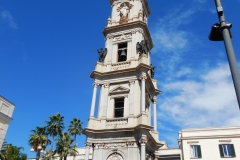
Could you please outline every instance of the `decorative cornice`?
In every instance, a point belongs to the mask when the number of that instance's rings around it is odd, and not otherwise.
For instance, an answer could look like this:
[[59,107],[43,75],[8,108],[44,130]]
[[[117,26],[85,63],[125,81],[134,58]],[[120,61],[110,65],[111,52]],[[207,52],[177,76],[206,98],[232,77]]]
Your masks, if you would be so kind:
[[110,33],[111,33],[115,30],[119,31],[119,29],[121,29],[122,27],[122,29],[126,28],[130,29],[131,28],[141,27],[142,29],[142,31],[138,29],[138,33],[139,32],[145,33],[145,37],[148,41],[150,51],[153,47],[154,46],[153,43],[148,27],[146,23],[141,21],[132,21],[134,22],[124,23],[126,24],[117,25],[109,27],[106,27],[103,31],[104,36],[105,36]]

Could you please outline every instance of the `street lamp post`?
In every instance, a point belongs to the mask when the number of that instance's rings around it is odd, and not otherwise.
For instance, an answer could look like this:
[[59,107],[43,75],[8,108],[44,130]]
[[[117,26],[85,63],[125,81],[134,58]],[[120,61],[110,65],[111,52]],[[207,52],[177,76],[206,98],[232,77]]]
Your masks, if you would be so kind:
[[240,76],[236,59],[232,43],[231,38],[231,34],[230,29],[232,26],[232,24],[227,23],[225,18],[222,5],[220,0],[215,0],[215,3],[219,19],[220,24],[215,24],[212,28],[211,32],[209,36],[209,39],[213,41],[222,41],[223,39],[225,46],[227,55],[231,72],[232,77],[234,85],[238,103],[240,110]]

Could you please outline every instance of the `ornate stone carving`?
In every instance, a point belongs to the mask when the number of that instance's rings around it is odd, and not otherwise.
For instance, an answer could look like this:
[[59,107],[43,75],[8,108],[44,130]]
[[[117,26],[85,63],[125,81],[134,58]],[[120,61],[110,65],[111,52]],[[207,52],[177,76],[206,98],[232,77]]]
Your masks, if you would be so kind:
[[124,2],[117,8],[118,13],[119,12],[120,12],[119,17],[120,15],[120,23],[119,21],[120,24],[127,23],[129,20],[129,16],[130,10],[132,7],[132,5],[130,3]]
[[135,80],[129,80],[130,85],[134,85],[135,84]]
[[108,144],[105,144],[104,148],[114,148],[114,149],[118,148],[122,148],[127,146],[127,144],[125,143],[112,143]]
[[133,141],[128,141],[127,144],[127,146],[131,147],[135,145],[137,143]]
[[93,84],[94,87],[97,87],[99,84],[95,82]]
[[146,144],[147,142],[147,138],[146,137],[142,137],[139,141],[140,144]]
[[111,83],[105,83],[104,86],[105,88],[109,88],[110,84]]
[[144,81],[148,78],[147,77],[146,73],[143,73],[140,77],[141,80]]
[[86,142],[85,145],[87,147],[91,147],[92,143],[88,142]]
[[153,98],[153,102],[156,103],[157,103],[157,97],[155,95]]
[[131,30],[131,33],[134,34],[138,31],[136,30]]
[[122,34],[122,35],[115,38],[117,41],[129,39],[131,38],[131,34],[127,34],[127,35]]
[[110,155],[107,160],[123,160],[123,158],[120,154],[116,153],[114,153]]

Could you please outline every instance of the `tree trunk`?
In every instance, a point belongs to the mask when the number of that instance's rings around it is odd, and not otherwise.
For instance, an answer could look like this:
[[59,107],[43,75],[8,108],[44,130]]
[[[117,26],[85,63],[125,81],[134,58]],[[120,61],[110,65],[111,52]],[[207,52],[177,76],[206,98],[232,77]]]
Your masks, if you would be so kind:
[[52,152],[54,141],[54,135],[52,135],[52,139],[50,152],[50,160],[52,159]]
[[[76,147],[76,133],[74,136],[74,151]],[[75,160],[75,156],[74,154],[73,160]]]
[[37,150],[36,159],[37,160],[41,159],[40,158],[40,150]]

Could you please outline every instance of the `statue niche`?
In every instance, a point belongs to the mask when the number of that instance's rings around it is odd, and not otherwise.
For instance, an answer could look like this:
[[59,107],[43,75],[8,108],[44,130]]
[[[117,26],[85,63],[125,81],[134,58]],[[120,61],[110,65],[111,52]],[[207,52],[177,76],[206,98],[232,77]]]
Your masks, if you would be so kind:
[[120,12],[119,17],[120,15],[120,19],[119,23],[122,24],[127,23],[129,20],[129,16],[130,10],[132,7],[133,6],[129,3],[127,2],[122,3],[118,8],[117,11]]

